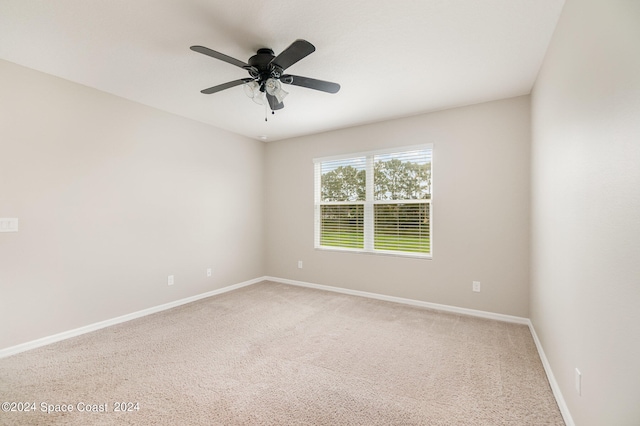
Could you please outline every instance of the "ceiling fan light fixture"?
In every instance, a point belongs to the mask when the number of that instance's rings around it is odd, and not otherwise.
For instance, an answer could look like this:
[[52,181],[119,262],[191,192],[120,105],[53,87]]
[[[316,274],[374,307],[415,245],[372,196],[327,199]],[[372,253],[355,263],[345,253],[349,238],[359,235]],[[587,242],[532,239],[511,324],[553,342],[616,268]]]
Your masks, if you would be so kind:
[[245,84],[244,87],[245,94],[250,98],[254,98],[255,97],[257,92],[259,92],[259,86],[257,82],[256,81],[252,81]]
[[289,93],[282,89],[279,89],[275,95],[274,95],[279,103],[282,103],[284,99],[288,94]]
[[265,87],[267,93],[273,96],[277,99],[278,103],[282,103],[284,99],[289,93],[282,89],[281,84],[278,80],[273,78],[269,78],[266,82]]
[[252,98],[254,102],[260,105],[266,104],[266,97],[265,92],[263,92],[258,89],[254,92],[254,96]]

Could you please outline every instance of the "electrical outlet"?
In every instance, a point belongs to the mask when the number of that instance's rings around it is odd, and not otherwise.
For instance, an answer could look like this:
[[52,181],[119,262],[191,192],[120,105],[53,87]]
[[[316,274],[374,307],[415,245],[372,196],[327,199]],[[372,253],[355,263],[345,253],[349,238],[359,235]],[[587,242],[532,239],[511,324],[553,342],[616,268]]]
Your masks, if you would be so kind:
[[212,268],[208,268],[206,271],[206,275],[207,277],[211,277],[212,275]]
[[298,263],[298,268],[301,269],[303,268],[303,261],[299,260]]
[[168,284],[169,286],[174,285],[174,275],[169,275],[168,278]]
[[575,368],[575,384],[576,390],[578,395],[581,396],[581,383],[582,375],[578,368]]
[[481,283],[478,281],[473,281],[472,286],[472,290],[475,292],[480,292],[481,290]]

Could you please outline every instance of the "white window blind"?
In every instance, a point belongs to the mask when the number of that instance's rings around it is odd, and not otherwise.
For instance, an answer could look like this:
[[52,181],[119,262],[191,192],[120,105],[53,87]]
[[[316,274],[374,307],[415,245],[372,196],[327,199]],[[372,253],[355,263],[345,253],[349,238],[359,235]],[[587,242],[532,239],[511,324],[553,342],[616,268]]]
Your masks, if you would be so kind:
[[351,158],[320,162],[319,167],[319,188],[321,228],[319,245],[327,247],[357,248],[364,249],[364,207],[366,199],[366,157],[355,157]]
[[315,248],[349,250],[430,257],[431,247],[432,145],[353,155],[336,158],[315,159]]

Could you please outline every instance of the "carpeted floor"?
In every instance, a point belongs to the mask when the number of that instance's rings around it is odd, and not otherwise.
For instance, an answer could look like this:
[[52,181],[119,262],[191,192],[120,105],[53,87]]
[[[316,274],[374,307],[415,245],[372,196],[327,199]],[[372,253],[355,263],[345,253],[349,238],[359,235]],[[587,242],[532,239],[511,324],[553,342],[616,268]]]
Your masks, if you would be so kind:
[[[123,424],[148,425],[475,425],[564,425],[527,326],[438,312],[409,306],[269,282],[264,282],[0,360],[0,401],[27,403],[32,412],[0,412],[1,425],[100,425]],[[63,408],[63,404],[70,404],[72,412],[45,412]]]

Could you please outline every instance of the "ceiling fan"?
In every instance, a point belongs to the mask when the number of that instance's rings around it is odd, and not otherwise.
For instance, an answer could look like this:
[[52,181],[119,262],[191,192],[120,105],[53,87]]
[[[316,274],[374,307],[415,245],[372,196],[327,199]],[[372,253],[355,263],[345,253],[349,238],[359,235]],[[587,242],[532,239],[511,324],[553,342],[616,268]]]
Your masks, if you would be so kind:
[[329,93],[337,93],[340,88],[339,84],[311,78],[288,74],[283,71],[315,51],[315,47],[306,40],[298,39],[278,55],[275,57],[273,50],[266,48],[261,48],[246,63],[203,46],[190,46],[191,50],[223,61],[244,69],[249,73],[250,77],[232,81],[202,90],[202,94],[210,94],[241,85],[245,85],[245,93],[257,103],[267,106],[273,111],[284,108],[283,99],[288,93],[282,89],[281,83],[313,89]]

